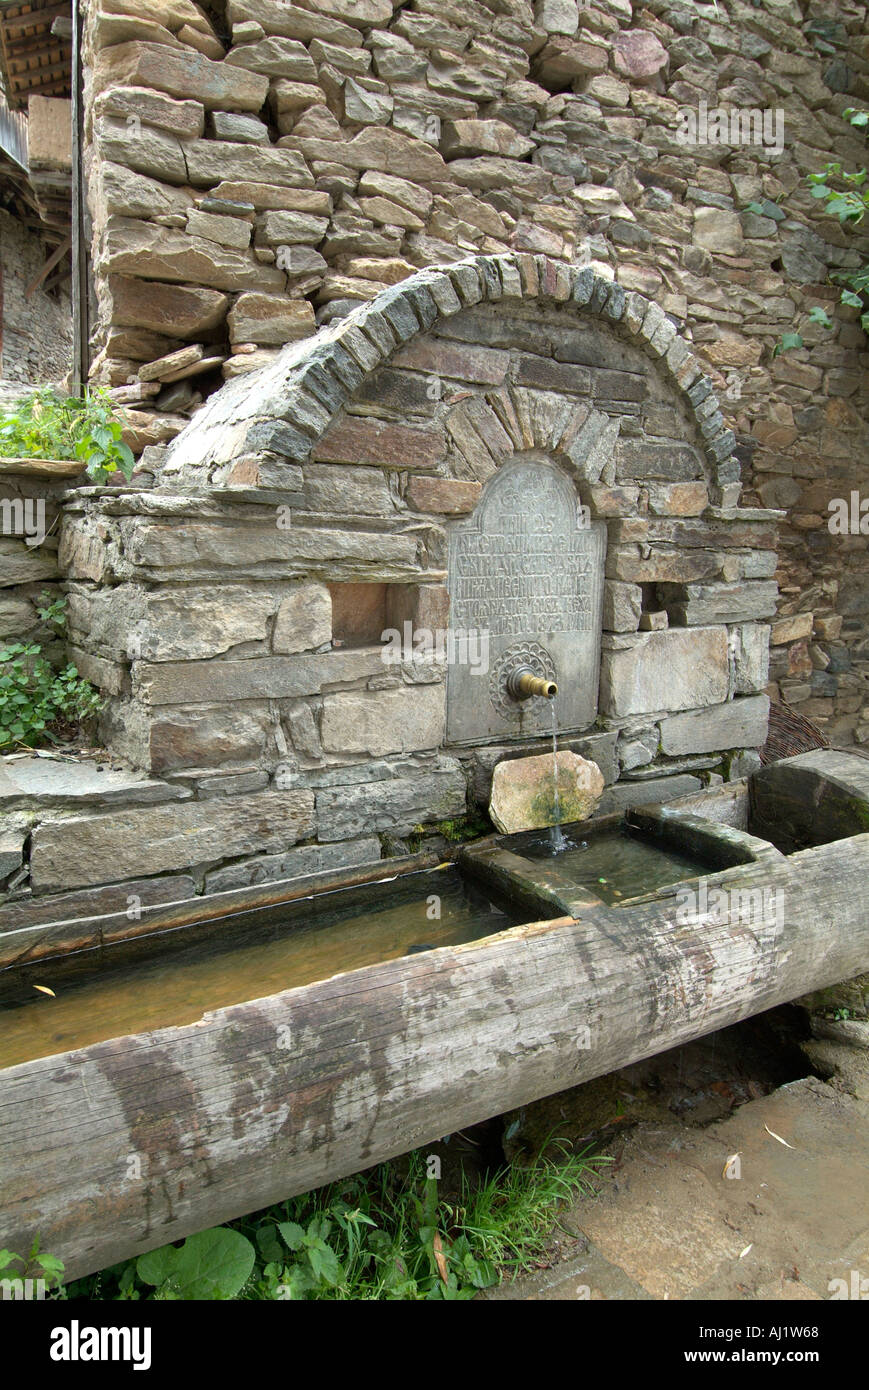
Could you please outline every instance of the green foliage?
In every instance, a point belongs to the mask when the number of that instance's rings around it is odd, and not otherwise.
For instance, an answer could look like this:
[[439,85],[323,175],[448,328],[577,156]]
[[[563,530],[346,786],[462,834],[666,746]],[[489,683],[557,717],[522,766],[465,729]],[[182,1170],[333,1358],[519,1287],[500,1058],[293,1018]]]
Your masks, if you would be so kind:
[[23,1256],[6,1249],[0,1249],[0,1279],[22,1284],[27,1280],[41,1280],[50,1296],[56,1298],[65,1298],[62,1282],[64,1263],[53,1255],[40,1253],[40,1241],[38,1235],[34,1240],[28,1255]]
[[248,1280],[254,1266],[255,1254],[252,1244],[237,1231],[227,1228],[217,1228],[189,1236],[180,1247],[169,1245],[143,1255],[136,1261],[136,1274],[143,1283],[156,1289],[154,1298],[160,1300],[225,1300],[234,1298]]
[[[862,223],[869,209],[869,175],[865,167],[855,172],[844,169],[840,161],[828,162],[820,173],[806,175],[812,197],[824,203],[824,211],[844,226],[855,228]],[[830,278],[841,286],[840,304],[859,310],[861,327],[869,335],[869,312],[865,297],[869,295],[869,265],[864,264],[856,268],[831,272]],[[842,114],[856,130],[869,131],[869,112],[848,107]],[[774,351],[774,355],[805,346],[803,337],[798,333],[787,333],[782,336]],[[809,321],[830,329],[835,326],[821,306],[814,306],[809,313]],[[760,205],[753,203],[748,206],[751,211],[761,212]]]
[[490,820],[481,812],[476,811],[458,818],[441,820],[428,826],[421,824],[414,825],[406,840],[408,849],[412,852],[418,852],[426,836],[439,835],[451,843],[459,844],[474,840],[484,835],[490,834],[493,828]]
[[529,1168],[510,1165],[474,1190],[464,1182],[461,1206],[453,1213],[466,1235],[485,1260],[517,1272],[531,1269],[544,1253],[550,1241],[553,1213],[561,1202],[592,1190],[592,1181],[599,1167],[611,1161],[602,1155],[592,1156],[586,1150],[574,1155],[560,1141],[554,1141],[555,1158],[538,1157]]
[[773,356],[777,356],[781,353],[798,348],[803,347],[803,340],[801,335],[797,333],[787,333],[782,335],[773,352]]
[[752,201],[747,206],[747,210],[759,215],[776,221],[777,222],[785,220],[787,215],[785,211],[775,202],[765,198],[762,202]]
[[[12,643],[0,647],[0,753],[16,747],[35,747],[47,741],[56,741],[53,727],[65,722],[76,724],[98,712],[101,706],[100,696],[79,674],[75,666],[68,664],[56,671],[42,654],[42,647],[35,643]],[[59,598],[46,603],[37,610],[42,621],[51,624],[60,635],[64,631],[66,599]]]
[[464,1179],[459,1204],[452,1205],[440,1197],[436,1178],[428,1176],[426,1156],[418,1150],[401,1161],[381,1165],[366,1173],[298,1197],[224,1227],[190,1237],[180,1246],[169,1245],[69,1286],[69,1297],[121,1300],[226,1299],[297,1301],[465,1301],[507,1275],[532,1266],[548,1245],[560,1202],[586,1190],[599,1164],[609,1160],[559,1151],[555,1159],[540,1158],[528,1167],[510,1166],[476,1186]]
[[96,482],[104,482],[119,470],[129,482],[134,466],[134,456],[122,439],[122,424],[114,415],[112,402],[106,391],[101,389],[89,390],[83,399],[62,396],[52,388],[46,387],[19,401],[10,414],[0,414],[0,457],[11,458],[23,457],[79,460],[86,466],[89,476]]
[[487,816],[480,812],[472,812],[460,818],[444,820],[435,825],[434,830],[442,835],[451,843],[460,843],[472,840],[491,833],[493,828],[491,823]]

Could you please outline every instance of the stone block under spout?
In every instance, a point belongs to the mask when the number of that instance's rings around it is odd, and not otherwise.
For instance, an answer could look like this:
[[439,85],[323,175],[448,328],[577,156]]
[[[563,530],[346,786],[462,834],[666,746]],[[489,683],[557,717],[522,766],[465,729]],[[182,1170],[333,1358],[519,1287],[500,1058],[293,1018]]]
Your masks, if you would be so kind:
[[494,770],[489,813],[494,824],[502,833],[541,828],[587,819],[595,810],[605,789],[604,776],[597,764],[571,751],[563,750],[554,755],[548,754],[502,761]]

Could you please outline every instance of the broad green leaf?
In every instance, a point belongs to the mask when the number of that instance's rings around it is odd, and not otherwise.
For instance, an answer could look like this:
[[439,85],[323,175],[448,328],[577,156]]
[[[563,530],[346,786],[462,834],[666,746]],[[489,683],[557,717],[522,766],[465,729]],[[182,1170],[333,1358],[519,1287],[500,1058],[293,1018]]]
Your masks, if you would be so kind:
[[784,352],[804,347],[803,340],[800,334],[796,333],[784,333],[774,350],[774,357]]
[[178,1252],[174,1246],[168,1245],[145,1254],[139,1257],[136,1263],[136,1270],[139,1278],[145,1283],[155,1286],[161,1285],[169,1279],[174,1271]]
[[303,1245],[305,1238],[305,1232],[303,1228],[296,1223],[288,1222],[278,1223],[278,1229],[282,1238],[291,1251],[298,1251]]
[[278,1237],[275,1226],[271,1224],[265,1224],[258,1229],[256,1235],[256,1242],[262,1258],[269,1262],[281,1262],[284,1257],[284,1252]]
[[220,1227],[190,1236],[178,1252],[175,1277],[181,1297],[190,1300],[200,1300],[213,1298],[230,1299],[236,1295],[250,1276],[255,1260],[254,1247],[246,1237],[232,1229]]

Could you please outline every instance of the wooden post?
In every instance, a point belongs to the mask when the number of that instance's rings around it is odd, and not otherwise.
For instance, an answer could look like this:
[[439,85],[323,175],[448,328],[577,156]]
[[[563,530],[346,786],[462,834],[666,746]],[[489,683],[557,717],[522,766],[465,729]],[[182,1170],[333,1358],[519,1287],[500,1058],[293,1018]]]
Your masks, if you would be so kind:
[[70,394],[77,396],[83,395],[89,378],[90,358],[89,336],[90,332],[90,273],[88,228],[83,159],[84,126],[83,113],[82,37],[84,20],[78,0],[72,0],[72,195],[71,218],[72,253],[73,356],[70,380]]

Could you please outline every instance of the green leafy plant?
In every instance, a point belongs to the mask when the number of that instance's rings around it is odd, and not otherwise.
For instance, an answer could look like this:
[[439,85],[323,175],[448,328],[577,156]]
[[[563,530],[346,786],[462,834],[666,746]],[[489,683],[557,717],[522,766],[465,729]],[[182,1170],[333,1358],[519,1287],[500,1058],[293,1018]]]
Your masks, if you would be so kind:
[[532,1266],[548,1246],[561,1202],[587,1190],[604,1157],[576,1155],[557,1145],[554,1158],[539,1157],[526,1167],[514,1164],[477,1182],[463,1179],[458,1203],[442,1199],[437,1179],[429,1175],[427,1156],[420,1151],[234,1222],[113,1267],[70,1286],[69,1297],[123,1300],[199,1298],[305,1301],[319,1300],[464,1301],[507,1276]]
[[155,1288],[155,1300],[231,1300],[246,1283],[252,1271],[255,1259],[255,1251],[249,1240],[237,1231],[227,1228],[215,1228],[188,1237],[180,1247],[168,1245],[140,1256],[136,1262],[136,1273],[143,1283]]
[[[865,167],[853,172],[844,169],[840,161],[828,162],[822,171],[806,176],[813,198],[824,203],[824,211],[844,226],[855,228],[862,223],[869,209],[869,175]],[[856,268],[831,272],[830,279],[841,286],[839,303],[860,311],[860,325],[869,335],[869,310],[865,301],[869,293],[869,265],[863,264]],[[848,107],[842,114],[854,129],[869,132],[869,112]],[[785,333],[774,348],[774,356],[805,346],[800,333]],[[808,316],[810,322],[831,330],[835,325],[821,306],[813,306]],[[751,203],[748,210],[761,213],[763,206]]]
[[[599,1168],[612,1161],[604,1155],[591,1155],[587,1149],[574,1155],[560,1140],[549,1140],[541,1153],[527,1168],[512,1164],[474,1188],[464,1180],[461,1203],[452,1215],[482,1259],[498,1267],[520,1273],[533,1267],[550,1243],[553,1214],[561,1203],[592,1190]],[[554,1157],[546,1157],[551,1145]]]
[[23,457],[79,460],[84,464],[90,477],[96,482],[104,482],[119,470],[129,482],[135,462],[132,452],[122,439],[123,425],[114,413],[112,401],[105,390],[98,388],[90,389],[82,399],[62,395],[47,386],[20,400],[10,413],[0,415],[0,457],[11,458]]
[[[55,742],[62,725],[77,725],[100,710],[102,700],[91,685],[80,677],[76,667],[69,663],[57,671],[43,655],[39,643],[9,643],[0,648],[0,752],[16,747],[34,747],[45,742]],[[66,599],[48,600],[46,595],[42,607],[37,608],[38,616],[61,636],[65,628]]]
[[41,1281],[47,1293],[56,1298],[65,1298],[62,1280],[65,1265],[57,1257],[47,1253],[40,1253],[40,1241],[37,1235],[27,1256],[20,1255],[7,1249],[0,1250],[0,1280],[11,1282],[12,1286],[19,1285],[23,1294],[28,1281]]
[[463,1232],[447,1232],[450,1209],[439,1201],[437,1180],[425,1174],[423,1155],[413,1154],[403,1178],[389,1165],[319,1193],[312,1211],[310,1195],[284,1204],[283,1214],[297,1219],[281,1220],[277,1212],[256,1228],[255,1241],[264,1263],[249,1291],[249,1297],[291,1300],[463,1301],[472,1298],[477,1290],[499,1282],[496,1268],[476,1254]]

